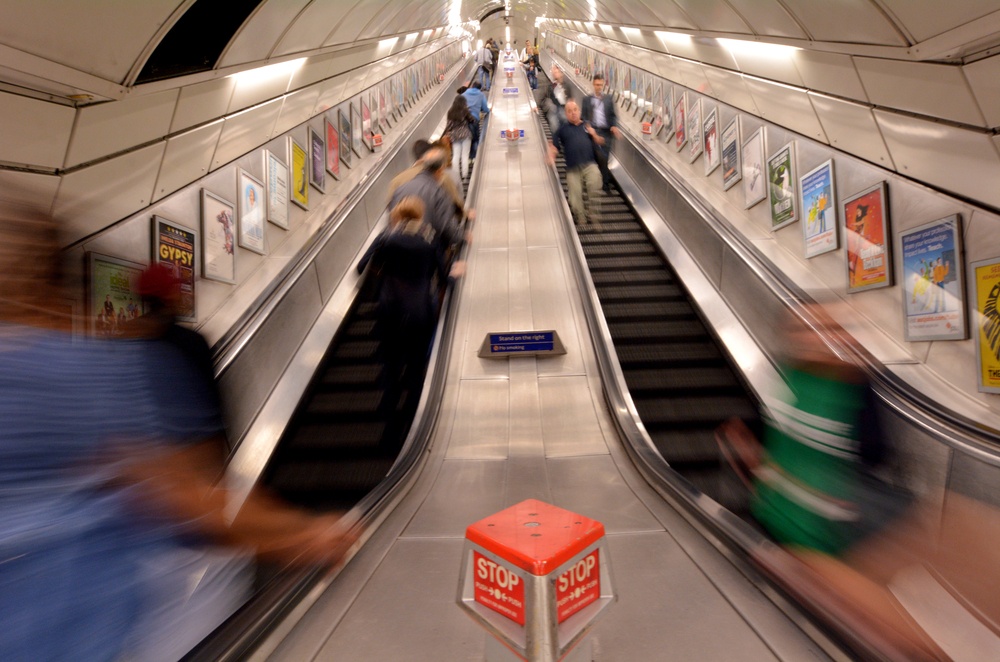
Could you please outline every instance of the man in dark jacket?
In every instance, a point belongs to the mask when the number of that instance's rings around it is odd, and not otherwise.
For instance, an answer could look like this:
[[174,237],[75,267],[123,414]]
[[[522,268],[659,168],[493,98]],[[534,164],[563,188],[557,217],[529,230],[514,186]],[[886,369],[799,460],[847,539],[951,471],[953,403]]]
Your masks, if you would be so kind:
[[582,122],[578,104],[571,99],[566,104],[565,109],[567,120],[553,135],[552,142],[549,147],[549,164],[553,166],[558,150],[562,150],[565,158],[569,203],[577,223],[583,224],[589,222],[588,211],[583,202],[583,184],[587,186],[589,198],[592,200],[600,195],[597,191],[601,181],[600,172],[594,156],[594,144],[600,145],[604,142],[591,126]]
[[595,74],[593,80],[594,94],[587,96],[582,103],[581,114],[583,122],[590,124],[598,135],[604,139],[604,144],[597,146],[604,158],[598,158],[597,162],[602,175],[604,192],[610,192],[611,177],[608,164],[614,139],[620,136],[615,105],[611,97],[603,94],[605,80],[601,74]]

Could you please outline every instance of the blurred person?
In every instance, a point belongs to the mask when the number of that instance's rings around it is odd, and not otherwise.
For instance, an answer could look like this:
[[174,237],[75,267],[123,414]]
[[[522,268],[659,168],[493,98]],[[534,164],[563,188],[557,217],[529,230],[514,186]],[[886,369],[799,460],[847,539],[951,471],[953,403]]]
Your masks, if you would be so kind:
[[474,120],[464,96],[457,95],[447,114],[445,132],[451,141],[454,153],[452,166],[454,170],[460,177],[459,182],[469,178],[469,162],[472,139],[472,132],[470,127]]
[[[440,180],[441,187],[450,198],[453,204],[457,222],[463,224],[467,221],[475,220],[475,209],[465,207],[465,199],[461,181],[453,169],[448,169],[448,174]],[[448,155],[451,152],[448,137],[444,135],[431,145],[432,148],[437,148],[444,149]]]
[[427,354],[437,321],[437,289],[434,284],[449,278],[459,278],[464,272],[464,263],[456,262],[449,268],[438,246],[437,233],[424,219],[425,205],[419,196],[411,195],[400,198],[390,211],[390,225],[371,245],[356,267],[361,274],[371,263],[371,269],[379,274],[378,328],[385,364],[383,372],[384,391],[382,405],[387,411],[394,411],[404,390],[411,398],[419,394],[426,367]]
[[145,342],[72,336],[73,318],[58,309],[73,297],[61,278],[57,234],[50,219],[13,216],[0,221],[0,407],[5,422],[0,431],[0,624],[0,660],[118,660],[145,615],[156,592],[143,568],[143,560],[161,553],[180,527],[235,544],[257,546],[257,551],[303,562],[332,563],[343,550],[337,546],[347,538],[335,529],[336,517],[318,519],[298,512],[250,506],[231,525],[223,515],[224,493],[214,488],[215,469],[206,472],[203,445],[176,432],[189,400],[177,403],[180,413],[167,418],[157,401]]
[[411,147],[411,154],[414,160],[411,166],[394,177],[390,183],[387,204],[391,201],[396,190],[403,184],[410,181],[422,171],[423,167],[423,157],[432,147],[432,143],[424,139],[417,139]]
[[456,249],[465,239],[471,239],[471,234],[463,231],[458,221],[459,217],[456,213],[454,198],[441,185],[446,176],[447,164],[447,155],[442,148],[433,148],[423,155],[421,171],[409,181],[399,186],[393,194],[389,203],[390,210],[395,208],[402,199],[411,196],[419,197],[425,206],[422,215],[423,222],[433,229],[437,241],[443,254]]
[[[496,40],[492,38],[488,38],[487,45],[490,51],[492,59],[492,65],[490,70],[491,78],[495,79],[497,72],[501,69],[499,56],[500,50],[499,46]],[[489,87],[485,87],[486,91],[489,91]]]
[[602,186],[601,174],[595,158],[595,151],[604,141],[589,124],[582,123],[579,105],[571,99],[566,105],[567,122],[554,132],[549,146],[548,163],[554,166],[556,155],[560,150],[564,153],[569,201],[576,223],[583,224],[591,222],[590,213],[583,200],[583,185],[587,187],[589,199],[592,201],[598,196]]
[[470,128],[472,129],[473,137],[470,149],[470,161],[474,160],[477,156],[481,133],[480,125],[482,118],[487,117],[490,113],[485,94],[483,94],[481,84],[477,82],[459,92],[464,97],[466,101],[473,119]]
[[557,65],[553,64],[550,71],[550,83],[542,102],[542,106],[546,119],[553,135],[566,121],[565,106],[572,97],[572,93],[564,81],[562,71]]
[[[756,560],[785,583],[872,640],[882,642],[905,659],[995,659],[1000,653],[1000,640],[984,623],[1000,619],[1000,596],[992,580],[982,586],[1000,570],[1000,512],[954,492],[921,502],[885,478],[892,450],[879,430],[871,385],[860,367],[834,354],[819,334],[801,324],[788,324],[783,372],[791,393],[789,400],[771,405],[761,443],[741,420],[726,421],[716,434],[723,456],[752,490],[751,513],[792,557],[761,549]],[[821,329],[834,328],[830,316],[817,305],[808,308]],[[950,515],[947,533],[937,505],[947,502]]]
[[489,91],[492,72],[493,58],[488,41],[476,51],[473,56],[473,60],[477,67],[477,71],[474,75],[476,82],[480,84],[481,89]]
[[593,82],[594,94],[586,96],[581,105],[581,113],[582,121],[591,125],[599,136],[603,139],[603,143],[598,146],[595,155],[602,177],[604,192],[610,192],[611,176],[608,164],[614,140],[621,135],[618,125],[618,120],[614,102],[611,97],[604,94],[605,80],[600,73],[594,75]]
[[525,40],[525,47],[521,55],[521,60],[526,72],[527,78],[530,86],[532,90],[536,90],[538,86],[537,77],[537,72],[540,65],[538,56],[533,47],[530,39]]

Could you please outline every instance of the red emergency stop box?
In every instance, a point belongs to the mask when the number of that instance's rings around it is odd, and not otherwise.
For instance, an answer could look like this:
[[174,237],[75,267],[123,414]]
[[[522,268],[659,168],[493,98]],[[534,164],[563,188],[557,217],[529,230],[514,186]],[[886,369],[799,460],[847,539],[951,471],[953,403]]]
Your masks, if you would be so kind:
[[510,650],[523,660],[564,660],[597,618],[614,600],[604,527],[600,522],[537,500],[526,500],[467,527],[458,602],[466,609]]

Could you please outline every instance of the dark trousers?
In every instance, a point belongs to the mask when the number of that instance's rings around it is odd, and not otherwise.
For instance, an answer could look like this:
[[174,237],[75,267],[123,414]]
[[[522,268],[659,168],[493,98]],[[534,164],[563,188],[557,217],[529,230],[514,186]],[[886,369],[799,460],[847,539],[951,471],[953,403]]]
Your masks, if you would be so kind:
[[472,133],[472,138],[469,158],[475,160],[480,140],[480,122],[475,120],[469,123],[469,127]]
[[601,173],[604,188],[609,188],[611,181],[611,176],[608,164],[614,140],[614,136],[609,128],[595,128],[596,133],[604,139],[604,144],[596,146],[604,158],[596,158]]

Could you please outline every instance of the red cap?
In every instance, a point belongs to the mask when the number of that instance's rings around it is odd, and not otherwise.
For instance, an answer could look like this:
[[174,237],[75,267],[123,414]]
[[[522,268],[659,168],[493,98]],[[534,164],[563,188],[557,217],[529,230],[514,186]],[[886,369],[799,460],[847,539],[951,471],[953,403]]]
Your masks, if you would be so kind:
[[140,276],[138,284],[138,292],[140,296],[153,298],[166,299],[180,294],[182,281],[175,273],[171,266],[161,263],[156,263],[147,268]]

